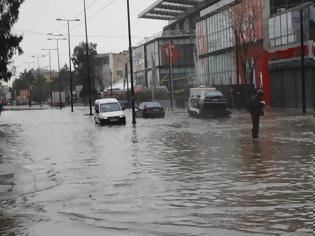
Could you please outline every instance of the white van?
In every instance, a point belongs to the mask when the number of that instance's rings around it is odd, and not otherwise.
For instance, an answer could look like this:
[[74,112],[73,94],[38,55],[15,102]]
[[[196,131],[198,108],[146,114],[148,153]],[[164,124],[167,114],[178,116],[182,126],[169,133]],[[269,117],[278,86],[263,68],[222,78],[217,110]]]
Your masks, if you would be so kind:
[[121,124],[126,124],[126,117],[124,113],[123,112],[124,108],[121,107],[120,104],[117,99],[113,98],[107,98],[105,99],[99,99],[95,101],[95,110],[94,117],[95,123],[101,124],[102,125],[114,123]]

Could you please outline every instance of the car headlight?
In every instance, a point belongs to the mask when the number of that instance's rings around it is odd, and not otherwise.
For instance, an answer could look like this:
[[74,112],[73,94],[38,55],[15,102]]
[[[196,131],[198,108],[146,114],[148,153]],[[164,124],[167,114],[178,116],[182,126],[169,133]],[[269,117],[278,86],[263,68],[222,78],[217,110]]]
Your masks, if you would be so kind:
[[108,118],[106,115],[101,115],[101,118],[105,119],[109,119]]

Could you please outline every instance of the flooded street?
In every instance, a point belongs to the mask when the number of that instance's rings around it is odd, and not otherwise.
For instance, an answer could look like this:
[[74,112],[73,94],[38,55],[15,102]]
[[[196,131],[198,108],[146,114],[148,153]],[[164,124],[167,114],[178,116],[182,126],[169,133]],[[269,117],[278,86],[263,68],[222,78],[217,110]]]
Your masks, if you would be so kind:
[[0,235],[85,235],[142,236],[161,235],[165,236],[202,235],[284,235],[289,232],[295,235],[312,235],[313,229],[314,188],[313,184],[314,156],[314,117],[289,115],[281,112],[266,112],[266,116],[262,118],[259,141],[253,141],[251,137],[251,124],[249,114],[235,111],[230,119],[216,120],[202,120],[190,118],[186,112],[180,111],[166,114],[166,118],[149,120],[137,119],[136,127],[131,126],[131,113],[127,110],[127,126],[96,126],[92,117],[86,116],[88,109],[83,107],[70,114],[69,108],[63,110],[25,111],[4,112],[0,118]]

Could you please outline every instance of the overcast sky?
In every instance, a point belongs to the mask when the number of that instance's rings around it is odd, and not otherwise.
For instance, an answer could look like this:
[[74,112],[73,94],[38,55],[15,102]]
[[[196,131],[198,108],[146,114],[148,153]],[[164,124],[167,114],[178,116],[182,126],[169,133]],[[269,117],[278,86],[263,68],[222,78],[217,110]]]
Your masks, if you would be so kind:
[[[67,31],[66,22],[62,22],[56,21],[56,18],[79,18],[82,22],[75,22],[71,23],[71,44],[72,50],[80,42],[85,40],[85,33],[83,11],[83,0],[25,0],[20,9],[19,21],[14,27],[14,31],[25,36],[21,45],[24,51],[23,55],[14,57],[15,64],[19,72],[23,71],[24,69],[37,68],[37,60],[31,57],[43,54],[49,54],[40,50],[43,48],[56,48],[56,41],[48,41],[47,33],[62,34],[67,35]],[[117,52],[128,49],[128,38],[126,0],[86,0],[88,24],[88,28],[89,42],[97,43],[97,49],[98,53]],[[132,42],[134,46],[146,37],[154,34],[160,32],[167,23],[166,21],[143,19],[138,19],[137,15],[157,0],[130,0],[132,32]],[[59,41],[61,65],[68,64],[68,46],[67,41]],[[40,58],[40,67],[44,67],[48,68],[49,63],[48,56]],[[57,57],[55,52],[52,52],[52,65],[53,69],[57,69]]]

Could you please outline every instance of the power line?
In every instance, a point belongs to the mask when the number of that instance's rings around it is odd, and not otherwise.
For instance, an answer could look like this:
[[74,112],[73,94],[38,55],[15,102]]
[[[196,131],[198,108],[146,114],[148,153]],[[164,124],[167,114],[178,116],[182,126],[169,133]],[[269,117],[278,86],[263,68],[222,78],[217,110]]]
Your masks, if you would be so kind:
[[[98,11],[88,18],[88,20],[92,19],[93,18],[101,12],[112,4],[115,0],[112,0],[108,3]],[[96,0],[94,1],[90,4],[88,5],[86,9],[88,9],[94,5],[101,0]],[[60,30],[66,27],[66,24],[63,25],[55,30],[53,30],[53,33],[55,33]],[[79,23],[79,24],[72,27],[71,32],[80,26],[81,26],[82,23]],[[78,17],[83,13],[85,12],[83,11],[81,11],[81,12],[74,16],[73,18],[77,18]],[[102,38],[109,38],[107,37],[99,37]],[[90,36],[88,37],[92,37],[94,36]]]
[[[126,38],[129,36],[125,35],[89,35],[89,37],[94,38]],[[40,35],[47,36],[47,33],[32,31],[19,29],[15,29],[16,32],[20,32],[30,34]],[[86,36],[83,35],[73,35],[72,37],[77,38],[81,38]],[[134,35],[133,34],[133,38],[143,38],[146,36]]]
[[33,31],[18,29],[14,29],[14,31],[19,32],[32,34],[43,35],[47,36],[47,33]]
[[[96,16],[108,7],[114,3],[114,1],[115,1],[117,0],[112,0],[108,3],[98,11],[89,17],[88,18],[87,20],[90,20]],[[72,28],[71,32],[83,24],[83,22],[82,22],[77,25],[73,27]]]
[[88,20],[92,19],[93,18],[103,11],[105,9],[114,3],[116,0],[113,0],[111,1],[98,11],[93,15],[88,18]]
[[[54,33],[58,32],[59,31],[64,28],[66,28],[66,24],[64,25],[63,25],[59,27],[52,31]],[[96,0],[94,1],[85,8],[88,9],[94,5],[101,0]],[[81,12],[71,18],[76,18],[83,14],[84,11],[81,11]]]

